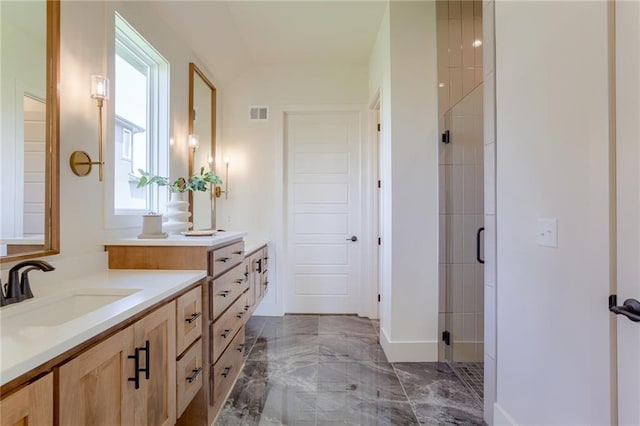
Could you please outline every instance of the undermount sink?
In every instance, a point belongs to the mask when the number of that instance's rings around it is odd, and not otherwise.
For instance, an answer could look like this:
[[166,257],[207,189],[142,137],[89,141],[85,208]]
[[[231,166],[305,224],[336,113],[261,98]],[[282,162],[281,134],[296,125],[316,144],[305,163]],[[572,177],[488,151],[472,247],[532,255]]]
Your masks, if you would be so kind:
[[84,289],[71,289],[52,296],[31,299],[23,305],[18,304],[7,307],[0,310],[0,324],[2,328],[24,326],[57,326],[78,318],[84,315],[118,301],[140,290],[139,289],[105,288],[88,288]]

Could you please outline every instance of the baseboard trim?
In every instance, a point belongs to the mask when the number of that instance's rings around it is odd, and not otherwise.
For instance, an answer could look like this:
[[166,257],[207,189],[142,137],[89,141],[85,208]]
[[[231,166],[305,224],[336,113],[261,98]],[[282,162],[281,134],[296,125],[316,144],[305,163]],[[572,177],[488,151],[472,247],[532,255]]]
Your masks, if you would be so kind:
[[385,329],[381,328],[380,335],[380,343],[389,362],[434,362],[438,361],[438,341],[394,341],[390,340]]
[[515,420],[496,402],[494,405],[494,426],[516,426],[517,424]]

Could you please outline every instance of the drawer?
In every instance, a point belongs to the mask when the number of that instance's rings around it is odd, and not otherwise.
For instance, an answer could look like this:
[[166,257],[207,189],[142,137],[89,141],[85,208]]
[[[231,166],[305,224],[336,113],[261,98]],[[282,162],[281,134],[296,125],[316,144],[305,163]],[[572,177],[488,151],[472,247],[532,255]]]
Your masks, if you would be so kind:
[[245,317],[248,316],[246,305],[247,298],[245,293],[234,302],[227,311],[220,316],[210,327],[210,342],[211,346],[210,351],[212,355],[211,360],[215,363],[224,351],[236,334],[242,327],[245,321]]
[[176,353],[179,355],[197,339],[202,335],[203,326],[202,323],[202,287],[199,286],[181,296],[177,299],[176,310]]
[[243,326],[236,335],[228,348],[217,362],[211,368],[210,378],[211,394],[211,405],[216,406],[221,406],[226,398],[228,393],[232,387],[241,369],[243,361],[245,335]]
[[201,389],[203,382],[204,366],[203,364],[202,339],[199,339],[195,344],[188,349],[182,357],[177,362],[176,370],[177,376],[177,415],[179,418],[196,394]]
[[210,297],[209,306],[209,319],[214,320],[217,318],[243,293],[248,289],[249,285],[248,270],[244,267],[245,262],[236,266],[226,273],[213,280],[210,284],[209,297]]
[[216,277],[240,263],[244,260],[244,241],[240,241],[214,250],[210,251],[210,258],[209,267],[210,267],[209,276]]

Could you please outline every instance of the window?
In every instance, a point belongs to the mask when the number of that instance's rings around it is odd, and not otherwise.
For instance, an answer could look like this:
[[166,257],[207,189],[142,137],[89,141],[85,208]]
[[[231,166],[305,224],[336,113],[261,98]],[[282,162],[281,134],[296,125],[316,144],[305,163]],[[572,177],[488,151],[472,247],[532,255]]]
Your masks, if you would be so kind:
[[143,188],[136,188],[139,169],[164,176],[168,176],[169,64],[155,48],[149,43],[128,23],[116,12],[115,17],[115,74],[114,78],[115,108],[113,210],[115,215],[137,215],[151,211],[160,211],[166,201],[166,192],[154,185]]

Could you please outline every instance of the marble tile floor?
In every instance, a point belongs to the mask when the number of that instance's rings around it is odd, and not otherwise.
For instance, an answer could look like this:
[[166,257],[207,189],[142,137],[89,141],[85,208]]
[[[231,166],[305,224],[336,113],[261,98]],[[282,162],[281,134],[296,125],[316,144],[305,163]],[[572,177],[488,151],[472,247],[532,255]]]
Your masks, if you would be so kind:
[[245,328],[246,340],[245,366],[216,424],[222,426],[321,425],[483,425],[481,404],[444,363],[389,363],[378,341],[377,321],[351,316],[288,315],[283,317],[252,317]]

